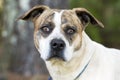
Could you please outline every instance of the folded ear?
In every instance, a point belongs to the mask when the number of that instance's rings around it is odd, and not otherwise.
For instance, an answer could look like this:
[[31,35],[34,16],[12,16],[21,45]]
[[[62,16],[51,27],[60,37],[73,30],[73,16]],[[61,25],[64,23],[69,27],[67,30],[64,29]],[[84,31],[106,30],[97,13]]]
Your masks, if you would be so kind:
[[31,9],[23,15],[17,19],[28,20],[34,20],[35,19],[42,14],[45,10],[49,9],[49,7],[43,5],[39,6],[36,6]]
[[104,27],[104,25],[99,21],[87,10],[83,8],[75,8],[72,10],[74,10],[77,16],[81,21],[83,25],[83,26],[87,26],[87,25],[89,22],[94,25],[99,25],[100,27]]

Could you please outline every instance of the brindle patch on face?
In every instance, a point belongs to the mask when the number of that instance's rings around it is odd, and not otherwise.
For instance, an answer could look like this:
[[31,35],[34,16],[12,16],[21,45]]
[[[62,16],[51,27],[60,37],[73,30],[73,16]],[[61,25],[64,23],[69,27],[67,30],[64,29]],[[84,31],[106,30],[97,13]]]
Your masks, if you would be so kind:
[[[74,12],[71,10],[65,10],[62,16],[62,26],[61,24],[63,32],[63,33],[66,38],[69,42],[69,43],[71,46],[74,42],[74,40],[75,42],[78,37],[81,39],[76,41],[78,41],[78,43],[75,47],[75,51],[76,51],[80,48],[81,44],[82,36],[82,31],[83,31],[81,22],[76,15],[75,12]],[[67,28],[75,28],[76,30],[74,34],[72,35],[67,35],[64,30]]]
[[[54,25],[53,19],[54,15],[54,12],[51,10],[47,10],[49,11],[45,11],[37,20],[35,24],[35,28],[36,26],[35,31],[35,32],[39,32],[36,34],[39,34],[39,36],[43,36],[45,38],[49,36],[52,31],[53,30],[55,26]],[[51,32],[50,33],[46,33],[40,29],[43,27],[46,27],[51,30]]]
[[45,35],[42,33],[41,33],[39,29],[43,26],[42,25],[50,23],[52,26],[53,24],[52,28],[53,26],[54,28],[54,24],[51,23],[53,23],[52,20],[53,22],[52,18],[53,20],[54,11],[52,10],[47,10],[37,18],[35,22],[34,20],[34,27],[35,25],[34,32],[34,41],[36,48],[39,48],[38,43],[39,45],[39,41],[38,40],[42,37],[40,36],[47,37],[47,35]]
[[[49,21],[45,20],[47,21],[43,24],[41,26],[39,30],[40,34],[45,38],[49,36],[52,32],[54,28],[55,27],[53,22],[51,21]],[[49,30],[47,32],[43,30]]]
[[56,12],[60,13],[62,11],[59,9],[53,9],[54,12]]

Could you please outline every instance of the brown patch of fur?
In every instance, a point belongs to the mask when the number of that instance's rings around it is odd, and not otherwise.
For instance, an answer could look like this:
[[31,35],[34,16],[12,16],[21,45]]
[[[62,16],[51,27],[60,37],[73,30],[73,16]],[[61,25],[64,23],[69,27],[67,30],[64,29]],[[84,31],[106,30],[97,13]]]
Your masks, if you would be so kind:
[[38,20],[37,18],[35,22],[34,20],[35,27],[35,31],[37,31],[41,26],[42,25],[53,20],[50,20],[53,18],[51,17],[54,13],[53,10],[47,10],[42,14],[40,14],[42,15],[38,17]]
[[34,41],[36,48],[40,48],[38,46],[39,42],[38,44],[37,34],[38,35],[40,39],[41,35],[42,34],[38,33],[40,28],[42,25],[52,21],[53,15],[54,14],[52,10],[46,10],[43,15],[42,13],[36,20],[35,22],[34,20],[34,28],[35,26],[34,31]]
[[53,11],[60,13],[62,11],[59,9],[53,9]]
[[[81,39],[82,41],[82,36],[81,35],[83,30],[82,26],[83,27],[81,22],[76,15],[74,11],[70,10],[66,10],[66,12],[65,10],[62,16],[62,30],[64,30],[64,28],[68,26],[72,26],[76,27],[77,31],[73,36],[69,36],[68,38],[68,36],[64,34],[64,35],[69,42],[71,46],[75,40],[78,35]],[[78,45],[76,45],[75,50],[78,50],[80,48],[81,44],[81,41],[79,39],[78,41],[80,41],[80,42],[78,42]]]
[[39,49],[39,42],[37,38],[36,33],[34,33],[34,43],[36,48]]

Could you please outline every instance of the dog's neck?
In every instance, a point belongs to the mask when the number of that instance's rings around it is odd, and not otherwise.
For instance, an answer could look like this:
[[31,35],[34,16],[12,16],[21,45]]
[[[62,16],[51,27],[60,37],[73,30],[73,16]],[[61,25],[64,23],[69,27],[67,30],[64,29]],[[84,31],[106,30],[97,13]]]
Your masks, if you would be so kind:
[[75,52],[75,56],[72,56],[75,58],[71,59],[72,60],[68,62],[64,62],[59,60],[47,61],[46,64],[48,69],[50,73],[52,78],[54,79],[52,80],[68,80],[70,78],[72,80],[73,80],[82,72],[86,65],[87,64],[88,64],[92,56],[92,55],[94,52],[92,48],[93,48],[92,44],[92,40],[88,37],[86,33],[83,31],[82,36],[82,44],[83,44],[79,50]]

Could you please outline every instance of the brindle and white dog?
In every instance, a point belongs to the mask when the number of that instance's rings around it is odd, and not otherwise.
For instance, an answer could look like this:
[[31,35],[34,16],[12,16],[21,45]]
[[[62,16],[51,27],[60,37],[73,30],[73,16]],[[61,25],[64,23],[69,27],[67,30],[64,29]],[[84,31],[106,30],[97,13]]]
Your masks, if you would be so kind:
[[52,78],[52,80],[120,80],[120,50],[107,48],[102,45],[91,40],[85,32],[84,30],[87,25],[89,22],[94,25],[98,25],[99,26],[104,27],[102,23],[97,20],[90,12],[83,8],[75,8],[71,10],[66,10],[52,9],[46,6],[41,5],[43,6],[36,6],[22,16],[21,15],[20,19],[27,20],[32,20],[34,24],[34,39],[35,45],[41,55],[42,58],[45,62]]

